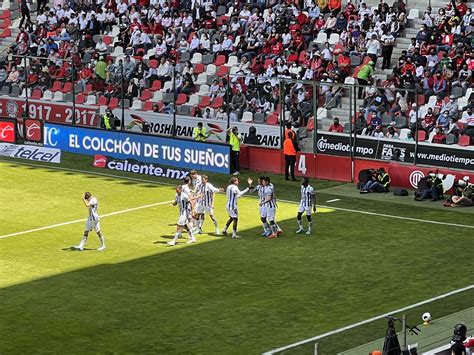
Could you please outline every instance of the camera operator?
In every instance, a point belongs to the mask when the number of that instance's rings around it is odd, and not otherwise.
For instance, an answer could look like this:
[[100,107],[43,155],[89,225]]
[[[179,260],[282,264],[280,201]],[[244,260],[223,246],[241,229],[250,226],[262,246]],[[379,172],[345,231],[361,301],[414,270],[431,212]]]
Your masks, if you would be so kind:
[[415,193],[415,198],[414,196],[415,201],[422,201],[431,197],[432,202],[439,200],[437,199],[443,198],[443,185],[442,180],[443,174],[437,174],[433,172],[429,172],[428,176],[426,177],[426,181],[427,187],[420,193]]
[[377,170],[370,170],[370,177],[364,186],[361,188],[360,193],[363,194],[371,192],[377,192],[384,193],[388,192],[390,186],[391,180],[390,175],[384,171],[386,170],[382,167]]

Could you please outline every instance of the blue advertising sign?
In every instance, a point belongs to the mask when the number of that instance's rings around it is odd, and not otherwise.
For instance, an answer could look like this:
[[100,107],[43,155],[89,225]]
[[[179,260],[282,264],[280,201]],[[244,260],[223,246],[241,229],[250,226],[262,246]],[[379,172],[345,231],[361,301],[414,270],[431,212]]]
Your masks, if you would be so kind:
[[101,154],[110,156],[119,159],[133,159],[140,161],[184,168],[201,170],[220,173],[229,173],[229,162],[230,146],[217,144],[204,143],[147,135],[141,135],[115,131],[108,131],[72,126],[46,123],[44,132],[45,146],[72,153],[90,155]]

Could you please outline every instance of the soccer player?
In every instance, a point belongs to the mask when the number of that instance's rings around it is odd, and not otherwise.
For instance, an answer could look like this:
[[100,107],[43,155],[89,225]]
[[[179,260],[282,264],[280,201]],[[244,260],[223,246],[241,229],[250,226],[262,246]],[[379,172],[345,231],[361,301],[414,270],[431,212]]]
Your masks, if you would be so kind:
[[202,234],[202,226],[204,222],[205,213],[207,213],[211,219],[214,225],[215,229],[215,234],[220,236],[220,233],[217,222],[214,216],[214,194],[217,192],[224,192],[224,189],[215,187],[210,183],[208,181],[208,176],[203,175],[202,178],[201,183],[198,185],[197,190],[196,214],[196,218],[198,222],[197,227],[197,233]]
[[241,191],[240,191],[238,187],[239,183],[239,179],[235,176],[230,179],[230,184],[227,188],[226,193],[227,199],[226,206],[229,218],[222,232],[224,236],[227,235],[227,230],[232,222],[233,225],[232,239],[237,239],[241,237],[237,235],[238,213],[237,202],[238,198],[248,192],[252,187],[253,180],[249,177],[247,180],[249,187]]
[[99,251],[105,250],[105,239],[100,229],[99,217],[98,212],[98,201],[96,197],[92,196],[90,192],[85,192],[85,193],[82,199],[84,204],[89,210],[89,214],[87,219],[85,228],[84,233],[79,245],[73,247],[78,250],[82,251],[87,241],[89,232],[95,230],[98,236],[100,241]]
[[301,199],[297,215],[298,230],[295,232],[298,234],[303,232],[304,230],[301,216],[302,217],[303,213],[306,213],[306,217],[308,222],[308,229],[306,233],[308,235],[312,234],[312,216],[311,218],[312,211],[316,213],[316,200],[315,191],[313,187],[309,184],[309,180],[303,177],[301,187]]
[[167,244],[172,246],[176,245],[177,240],[181,235],[183,230],[186,229],[189,235],[189,241],[186,243],[195,243],[196,241],[192,231],[191,220],[191,216],[192,212],[191,207],[191,198],[187,192],[185,192],[183,186],[179,184],[176,189],[175,201],[171,205],[175,206],[177,205],[179,209],[179,215],[176,232],[172,241],[167,242]]
[[191,179],[191,188],[194,192],[195,191],[199,188],[199,186],[202,182],[202,176],[198,174],[196,170],[192,170],[189,172],[189,176]]
[[280,227],[276,224],[275,219],[277,205],[276,201],[275,190],[274,186],[271,182],[270,177],[263,177],[264,193],[264,199],[263,204],[261,201],[261,205],[263,205],[266,211],[266,217],[269,223],[271,234],[268,238],[275,238],[283,232]]
[[256,192],[259,199],[259,213],[263,228],[263,231],[262,236],[269,237],[272,233],[270,227],[268,224],[267,219],[267,212],[265,204],[264,206],[265,196],[265,189],[264,182],[263,182],[265,178],[264,176],[260,176],[257,181],[257,185],[250,191],[253,192],[251,193]]

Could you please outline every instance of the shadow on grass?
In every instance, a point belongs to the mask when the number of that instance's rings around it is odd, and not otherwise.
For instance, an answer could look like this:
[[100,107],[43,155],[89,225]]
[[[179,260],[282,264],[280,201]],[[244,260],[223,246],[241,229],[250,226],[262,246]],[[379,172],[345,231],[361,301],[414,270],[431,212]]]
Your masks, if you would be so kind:
[[[260,237],[261,227],[241,231],[242,240],[232,240],[228,237],[216,238],[209,242],[171,247],[157,241],[150,241],[157,249],[157,254],[123,262],[102,264],[0,289],[1,306],[0,335],[0,352],[10,353],[26,351],[68,353],[84,352],[131,353],[257,353],[332,330],[392,309],[419,301],[455,287],[451,276],[458,266],[445,265],[437,270],[432,263],[437,254],[429,250],[430,258],[420,258],[419,248],[424,238],[418,238],[405,248],[401,248],[402,240],[381,235],[368,238],[365,230],[348,232],[341,227],[339,214],[324,214],[324,223],[316,223],[315,236],[295,235],[288,231],[294,228],[294,220],[281,221],[280,226],[289,233],[273,240]],[[324,353],[333,354],[335,349],[341,350],[382,337],[386,329],[372,326],[351,332],[351,339],[332,338],[326,342]],[[452,244],[451,238],[435,242],[440,249]],[[458,250],[458,258],[469,258],[470,251]],[[400,263],[400,259],[417,260],[418,264]],[[399,227],[385,226],[385,233],[394,232]],[[426,268],[434,270],[428,274],[419,272]],[[113,248],[103,253],[114,253]],[[97,253],[90,257],[101,258]]]

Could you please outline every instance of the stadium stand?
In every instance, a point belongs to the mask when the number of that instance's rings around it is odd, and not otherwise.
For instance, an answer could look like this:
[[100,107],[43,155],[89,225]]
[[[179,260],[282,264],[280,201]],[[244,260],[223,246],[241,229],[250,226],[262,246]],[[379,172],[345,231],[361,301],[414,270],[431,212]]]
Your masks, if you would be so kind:
[[[0,85],[2,95],[25,96],[24,83],[27,77],[30,98],[60,101],[70,100],[72,71],[75,75],[76,103],[117,107],[123,99],[132,110],[153,110],[157,107],[169,113],[173,108],[166,104],[173,101],[173,70],[176,70],[177,112],[191,114],[210,108],[213,117],[228,103],[240,104],[231,108],[231,119],[277,124],[282,110],[279,90],[283,90],[285,117],[298,126],[314,129],[312,86],[296,81],[301,79],[318,82],[318,126],[326,130],[337,116],[346,133],[351,115],[347,85],[361,84],[356,105],[368,124],[364,134],[373,135],[379,125],[387,138],[400,138],[403,129],[418,130],[418,139],[431,141],[437,128],[441,128],[447,144],[472,145],[474,141],[474,118],[472,114],[472,71],[474,67],[474,54],[472,50],[472,31],[474,20],[468,2],[432,0],[426,9],[408,7],[402,0],[387,4],[382,0],[377,4],[319,0],[291,1],[263,0],[241,1],[139,0],[75,1],[55,0],[38,12],[31,7],[31,22],[26,21],[25,29],[17,27],[22,2],[3,2],[0,11]],[[126,89],[122,96],[121,89],[122,79]],[[25,64],[21,56],[32,57]]]

